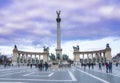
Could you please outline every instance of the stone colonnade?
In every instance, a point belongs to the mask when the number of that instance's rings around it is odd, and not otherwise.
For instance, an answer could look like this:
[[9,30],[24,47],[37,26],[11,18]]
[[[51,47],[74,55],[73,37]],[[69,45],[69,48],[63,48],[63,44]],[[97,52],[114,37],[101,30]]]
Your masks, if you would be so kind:
[[43,58],[42,57],[43,61],[44,62],[48,62],[49,56],[49,51],[45,50],[47,51],[41,52],[31,52],[19,51],[15,45],[15,48],[13,50],[13,57],[12,58],[13,64],[19,64],[17,63],[22,64],[36,64],[40,63],[41,59],[41,55]]
[[111,47],[110,49],[109,44],[107,44],[105,49],[101,50],[93,51],[84,51],[74,50],[73,54],[74,56],[74,62],[76,63],[80,63],[78,62],[83,63],[105,63],[107,61],[111,61],[112,60],[111,51]]

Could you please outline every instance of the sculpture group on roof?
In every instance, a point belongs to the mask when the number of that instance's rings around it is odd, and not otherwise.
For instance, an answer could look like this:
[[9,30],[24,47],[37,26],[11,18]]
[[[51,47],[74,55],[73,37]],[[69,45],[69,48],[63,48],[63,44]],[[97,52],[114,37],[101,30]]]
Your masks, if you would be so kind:
[[44,45],[43,50],[45,51],[49,51],[49,47],[45,47]]
[[75,46],[77,47],[73,46],[73,50],[75,51],[79,51],[79,45],[77,45]]

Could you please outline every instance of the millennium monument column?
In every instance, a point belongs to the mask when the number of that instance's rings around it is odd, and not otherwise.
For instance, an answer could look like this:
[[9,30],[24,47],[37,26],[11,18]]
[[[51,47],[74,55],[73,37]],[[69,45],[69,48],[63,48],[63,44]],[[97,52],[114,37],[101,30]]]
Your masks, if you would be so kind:
[[56,21],[57,23],[57,42],[56,55],[59,56],[59,59],[62,60],[62,55],[61,42],[61,33],[60,24],[61,20],[60,15],[61,11],[56,11],[57,15]]

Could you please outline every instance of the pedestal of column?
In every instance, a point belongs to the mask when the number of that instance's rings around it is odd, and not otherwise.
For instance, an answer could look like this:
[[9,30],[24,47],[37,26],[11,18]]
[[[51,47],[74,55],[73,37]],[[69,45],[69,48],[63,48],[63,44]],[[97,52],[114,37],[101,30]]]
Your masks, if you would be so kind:
[[62,49],[56,49],[56,54],[59,54],[60,58],[61,61],[62,59]]

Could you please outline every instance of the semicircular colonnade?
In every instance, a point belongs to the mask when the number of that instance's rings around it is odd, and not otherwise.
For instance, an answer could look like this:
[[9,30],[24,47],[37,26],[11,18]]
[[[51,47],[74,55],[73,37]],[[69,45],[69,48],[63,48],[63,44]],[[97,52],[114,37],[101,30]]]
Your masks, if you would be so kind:
[[[19,64],[37,64],[41,62],[41,60],[43,60],[43,62],[48,62],[49,56],[49,51],[47,50],[42,51],[44,52],[31,52],[21,51],[17,49],[17,46],[15,46],[13,50],[13,54],[12,61],[14,65]],[[42,59],[41,58],[42,56]]]
[[86,63],[105,63],[107,61],[111,61],[112,60],[111,51],[111,47],[110,49],[109,44],[107,44],[105,49],[101,50],[91,51],[79,51],[79,49],[74,49],[73,56],[74,54],[74,61],[76,64],[83,63],[83,64]]

